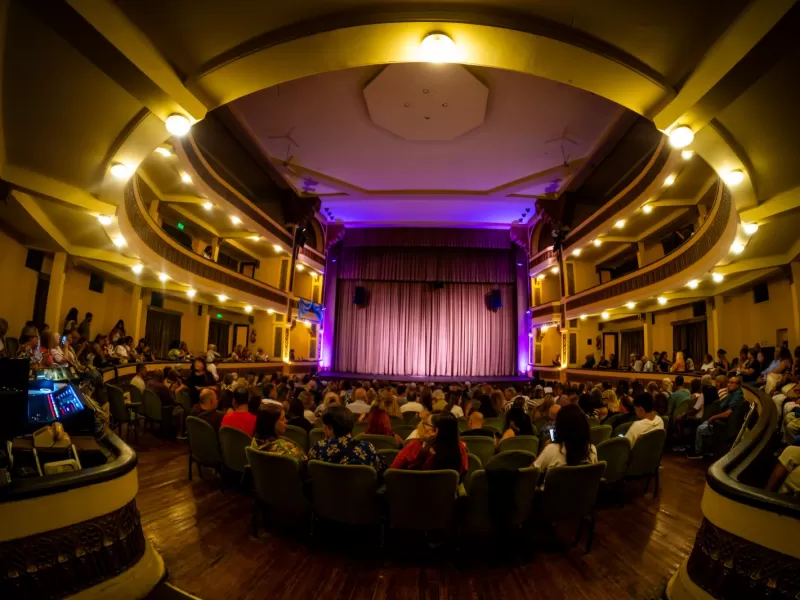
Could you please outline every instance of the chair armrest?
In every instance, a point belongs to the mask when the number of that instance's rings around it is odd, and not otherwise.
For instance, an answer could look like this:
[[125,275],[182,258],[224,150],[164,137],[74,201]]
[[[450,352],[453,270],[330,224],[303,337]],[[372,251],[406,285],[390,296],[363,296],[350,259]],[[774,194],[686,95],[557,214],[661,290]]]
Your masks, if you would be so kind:
[[125,406],[129,408],[137,408],[142,406],[142,403],[140,402],[130,402],[125,404]]

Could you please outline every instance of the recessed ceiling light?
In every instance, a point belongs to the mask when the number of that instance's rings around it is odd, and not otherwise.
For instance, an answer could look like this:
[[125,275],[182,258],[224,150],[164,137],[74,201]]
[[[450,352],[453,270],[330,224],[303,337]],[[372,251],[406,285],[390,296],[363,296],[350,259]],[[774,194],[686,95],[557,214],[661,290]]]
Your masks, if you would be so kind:
[[221,294],[217,296],[220,302],[225,302],[228,298],[226,295],[222,294]]
[[572,255],[577,257],[581,255],[581,249],[577,248],[572,251]]
[[165,124],[168,132],[172,135],[179,136],[179,137],[185,135],[191,129],[191,123],[186,116],[179,114],[171,114],[166,118]]
[[730,246],[730,251],[735,254],[740,254],[744,251],[745,247],[742,243],[741,243],[737,241]]
[[305,268],[303,264],[298,263],[296,266],[296,270],[300,272],[302,272]]
[[273,248],[275,252],[280,252],[282,251],[282,247],[279,245],[274,243]]
[[249,240],[257,242],[261,239],[259,235],[251,235],[247,237]]
[[310,321],[303,321],[303,323],[305,326],[305,327],[310,329],[312,324],[311,323]]
[[167,148],[163,147],[156,147],[155,152],[166,158],[167,158],[173,155],[172,154]]
[[614,225],[615,228],[620,229],[624,228],[626,221],[627,220],[621,219],[617,221],[616,221]]
[[97,218],[98,220],[101,225],[106,226],[110,225],[113,221],[112,217],[105,215],[99,215]]
[[112,164],[110,168],[110,172],[112,176],[116,179],[121,180],[126,180],[130,177],[132,173],[132,169],[126,165],[122,163],[117,162]]
[[210,211],[212,210],[214,206],[213,203],[209,202],[205,202],[202,206],[206,211]]
[[587,315],[585,314],[580,315],[580,320],[585,320],[587,319]]
[[250,305],[245,305],[244,308],[245,313],[252,313],[253,307]]
[[744,179],[744,173],[741,169],[736,169],[728,172],[722,176],[723,180],[730,186],[735,186],[741,183]]
[[603,311],[601,314],[601,318],[606,321],[609,317],[610,316],[608,312],[607,311]]
[[309,275],[310,274],[312,278],[316,278],[318,275],[317,273],[313,271],[309,271]]
[[719,283],[723,281],[724,279],[724,275],[720,273],[715,272],[713,273],[712,274],[712,279],[715,283]]
[[233,215],[232,217],[231,215],[231,222],[235,225],[239,225],[242,223],[241,219],[237,216]]
[[658,304],[663,306],[667,304],[667,298],[662,296],[659,296],[657,299]]
[[695,154],[693,150],[686,149],[681,152],[681,158],[686,161],[686,160],[690,160],[694,155]]
[[593,246],[595,247],[599,247],[602,245],[603,241],[599,238],[598,238],[593,241]]
[[158,278],[161,282],[165,282],[169,280],[170,278],[167,274],[162,272],[163,273],[159,273]]
[[645,204],[642,208],[642,210],[644,214],[648,214],[652,213],[653,209],[653,206],[649,204]]
[[541,273],[536,276],[536,279],[540,281],[544,279],[546,276],[546,274],[542,273]]
[[188,184],[192,182],[191,176],[187,173],[186,172],[182,172],[180,176],[182,182]]
[[677,149],[683,148],[691,144],[694,138],[694,133],[690,127],[683,125],[677,127],[670,132],[669,137],[670,145]]
[[112,239],[112,243],[117,247],[120,248],[126,245],[126,241],[124,237],[121,235],[117,235]]
[[272,310],[274,309],[268,308],[266,312],[269,314],[272,314],[276,311]]
[[697,289],[699,285],[699,281],[697,280],[691,280],[685,285],[691,289]]
[[553,266],[550,270],[550,272],[554,274],[558,274],[559,272],[559,267],[557,266]]
[[633,309],[636,305],[636,303],[632,301],[631,301],[627,303],[626,304],[625,306],[629,309]]
[[136,264],[131,267],[131,271],[132,270],[134,274],[138,275],[142,273],[143,269],[144,268],[142,264]]
[[540,328],[541,331],[544,332],[548,330],[550,326],[547,324],[543,324]]
[[189,298],[194,298],[196,294],[196,290],[192,288],[191,288],[187,290],[186,293]]
[[449,37],[443,33],[431,33],[424,38],[420,44],[421,56],[422,60],[426,62],[437,63],[452,62],[456,60],[457,54],[457,47],[454,41]]
[[758,231],[759,225],[755,223],[743,223],[743,231],[748,235],[752,235],[756,233]]
[[676,176],[675,174],[671,174],[665,178],[664,183],[663,182],[664,187],[668,187],[672,185],[673,185],[676,180]]

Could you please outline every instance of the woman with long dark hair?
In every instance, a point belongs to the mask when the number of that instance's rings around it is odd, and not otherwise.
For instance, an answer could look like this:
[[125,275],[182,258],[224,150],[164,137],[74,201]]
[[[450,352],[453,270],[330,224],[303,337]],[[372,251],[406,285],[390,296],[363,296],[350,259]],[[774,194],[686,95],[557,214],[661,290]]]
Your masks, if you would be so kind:
[[190,398],[193,405],[199,403],[199,396],[201,391],[208,388],[216,388],[216,382],[212,374],[207,369],[206,359],[202,357],[198,357],[192,362],[191,373],[186,382],[189,389]]
[[399,469],[430,470],[451,469],[463,474],[468,469],[468,460],[466,447],[464,443],[460,441],[457,419],[452,413],[437,413],[432,416],[431,424],[433,431],[432,435],[425,440],[414,440],[408,443],[393,461],[391,468]]
[[305,416],[305,410],[302,401],[298,398],[286,398],[284,392],[284,398],[282,401],[286,414],[289,423],[287,424],[303,428],[307,433],[313,428],[312,424]]
[[534,435],[533,426],[530,418],[522,407],[515,406],[509,409],[506,415],[505,431],[500,441],[519,435]]
[[77,330],[78,325],[77,320],[79,315],[77,307],[72,307],[68,312],[65,319],[64,324],[62,335],[66,336],[73,331]]
[[547,445],[533,464],[543,470],[552,467],[565,466],[574,466],[584,464],[592,464],[597,462],[597,455],[595,447],[590,442],[589,422],[584,413],[578,405],[566,405],[559,410],[555,423],[555,441]]
[[373,435],[377,435],[393,437],[398,443],[402,445],[403,439],[394,433],[391,426],[391,421],[388,412],[378,406],[373,406],[370,410],[367,416],[367,425],[364,434]]

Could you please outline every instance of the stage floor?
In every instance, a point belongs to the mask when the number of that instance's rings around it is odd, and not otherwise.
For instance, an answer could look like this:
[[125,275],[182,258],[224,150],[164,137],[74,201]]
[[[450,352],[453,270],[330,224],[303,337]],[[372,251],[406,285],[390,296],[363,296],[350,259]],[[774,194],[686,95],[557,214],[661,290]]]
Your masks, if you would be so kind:
[[386,375],[365,373],[344,373],[325,371],[319,371],[318,376],[323,379],[370,381],[406,382],[425,383],[433,382],[438,383],[462,383],[468,381],[471,383],[512,383],[529,382],[531,378],[524,376],[506,376],[482,377],[472,376],[450,377]]

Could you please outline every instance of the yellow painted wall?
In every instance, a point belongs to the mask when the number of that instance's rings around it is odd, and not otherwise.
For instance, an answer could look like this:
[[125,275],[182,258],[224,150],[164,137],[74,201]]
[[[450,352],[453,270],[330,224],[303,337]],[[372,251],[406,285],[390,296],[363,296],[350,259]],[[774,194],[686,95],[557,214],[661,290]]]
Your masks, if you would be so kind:
[[308,358],[309,354],[311,335],[311,330],[302,323],[297,323],[290,333],[290,349],[295,349],[295,356],[297,360]]
[[[577,351],[578,365],[584,364],[587,354],[592,353],[596,361],[600,360],[601,351],[596,350],[596,346],[595,341],[598,334],[598,318],[594,317],[588,317],[587,320],[578,320],[578,338]],[[587,343],[591,340],[591,344]]]
[[659,242],[656,243],[644,242],[639,243],[638,259],[640,268],[651,264],[664,257],[663,245]]
[[307,299],[312,299],[312,278],[307,271],[295,272],[295,278],[293,284],[293,293],[297,296]]
[[131,312],[132,302],[132,285],[115,281],[106,278],[103,293],[94,292],[89,289],[90,271],[79,267],[68,266],[65,279],[60,319],[58,324],[49,324],[53,330],[60,330],[70,308],[74,307],[78,309],[79,314],[78,323],[82,321],[86,312],[91,312],[93,316],[91,331],[92,337],[101,334],[107,335],[121,318],[125,323],[127,331],[132,335],[135,315]]
[[17,337],[26,321],[32,318],[35,294],[38,277],[36,272],[25,267],[27,249],[6,234],[0,231],[0,278],[13,289],[6,289],[7,293],[0,294],[0,317],[5,318],[9,324],[8,336]]
[[540,284],[542,288],[541,304],[559,301],[561,296],[560,289],[560,274],[552,274],[549,270],[545,272],[547,276],[540,280]]
[[550,327],[544,334],[541,345],[542,349],[541,359],[537,356],[537,360],[536,364],[548,366],[552,366],[552,361],[561,354],[561,336],[556,327]]
[[266,258],[261,258],[259,267],[256,271],[255,278],[262,282],[277,288],[279,287],[280,279],[280,268],[281,260],[280,255],[275,255],[277,256]]
[[788,328],[790,347],[797,345],[800,340],[793,340],[793,311],[790,285],[787,280],[768,282],[769,301],[754,305],[752,290],[748,290],[723,298],[722,302],[717,302],[720,324],[720,344],[732,357],[744,343],[751,346],[757,342],[763,346],[774,346],[776,342],[776,330]]
[[[655,314],[655,323],[651,329],[651,342],[647,350],[649,355],[656,351],[667,351],[670,356],[679,349],[673,348],[673,331],[672,322],[693,318],[693,311],[691,305],[684,305],[674,309],[662,311]],[[695,360],[699,357],[693,357]]]
[[575,288],[575,294],[579,293],[594,286],[599,285],[600,279],[593,263],[578,260],[576,261],[571,261],[573,264]]

